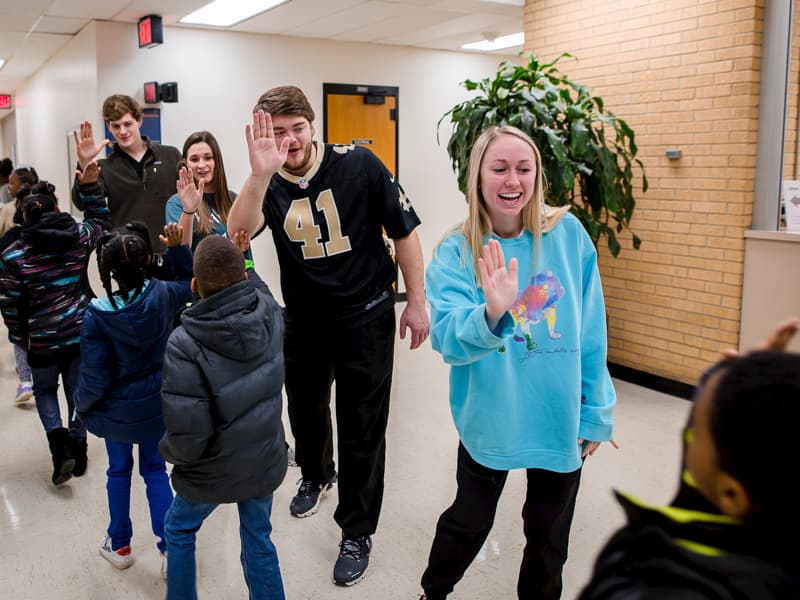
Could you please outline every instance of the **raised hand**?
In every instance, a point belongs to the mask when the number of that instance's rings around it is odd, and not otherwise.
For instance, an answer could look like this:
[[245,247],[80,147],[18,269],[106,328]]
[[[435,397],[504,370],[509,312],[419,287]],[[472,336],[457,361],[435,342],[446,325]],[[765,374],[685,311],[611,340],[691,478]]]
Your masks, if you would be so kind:
[[[757,345],[754,349],[756,351],[766,351],[770,350],[777,351],[785,351],[793,338],[800,328],[800,318],[794,317],[778,323],[768,336]],[[736,359],[739,355],[738,350],[733,348],[723,351],[723,360],[731,360]]]
[[518,291],[518,264],[516,258],[512,258],[506,269],[505,258],[502,248],[497,240],[491,239],[484,247],[483,256],[479,258],[478,263],[482,288],[486,302],[486,315],[490,330],[494,328],[506,312],[515,302]]
[[237,248],[239,248],[241,252],[246,252],[250,245],[250,238],[249,234],[246,230],[242,229],[238,231],[233,233],[231,240]]
[[199,187],[195,181],[193,171],[185,167],[181,167],[176,185],[176,189],[178,194],[184,211],[191,214],[197,210],[203,197],[204,185],[204,181],[200,179]]
[[76,168],[75,173],[80,183],[93,183],[97,182],[99,175],[101,169],[96,161],[91,161],[81,170]]
[[73,136],[75,141],[78,159],[81,169],[85,169],[95,156],[101,152],[108,142],[105,138],[98,142],[94,140],[92,124],[87,120],[80,124],[79,130],[73,131]]
[[177,223],[169,223],[164,226],[164,234],[159,234],[159,238],[161,242],[169,247],[176,247],[182,244],[182,230]]
[[275,139],[271,116],[261,110],[253,115],[253,124],[246,126],[246,137],[248,148],[249,158],[252,174],[256,176],[265,176],[270,177],[280,169],[287,159],[289,147],[291,142],[286,136],[278,147]]

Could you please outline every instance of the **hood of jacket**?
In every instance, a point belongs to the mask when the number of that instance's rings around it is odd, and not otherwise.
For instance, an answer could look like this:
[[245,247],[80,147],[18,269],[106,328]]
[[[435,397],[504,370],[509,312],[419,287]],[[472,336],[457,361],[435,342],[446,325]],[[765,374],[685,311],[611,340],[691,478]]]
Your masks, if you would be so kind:
[[181,322],[187,333],[202,345],[230,359],[244,361],[249,360],[263,352],[270,339],[272,329],[277,325],[270,322],[267,317],[269,313],[266,299],[247,281],[242,281],[199,301],[184,311],[181,316]]
[[80,235],[78,225],[72,216],[63,212],[50,212],[42,215],[38,221],[24,224],[21,231],[21,238],[35,248],[55,252],[65,251],[75,247],[79,243]]
[[156,287],[155,282],[151,280],[138,297],[132,302],[123,306],[120,299],[116,299],[119,308],[115,310],[107,310],[92,301],[88,309],[96,315],[98,324],[108,336],[127,345],[137,347],[159,335],[157,319],[153,319],[154,309],[152,305],[158,301],[158,296],[152,292]]

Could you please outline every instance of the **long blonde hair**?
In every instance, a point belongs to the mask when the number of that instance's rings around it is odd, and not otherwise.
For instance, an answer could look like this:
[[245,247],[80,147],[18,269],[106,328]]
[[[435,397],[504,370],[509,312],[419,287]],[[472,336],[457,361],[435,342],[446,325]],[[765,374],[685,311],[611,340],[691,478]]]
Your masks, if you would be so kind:
[[555,208],[544,204],[544,177],[540,152],[532,139],[526,133],[515,127],[507,125],[495,125],[489,127],[481,134],[472,147],[468,166],[467,189],[468,215],[461,228],[472,254],[473,267],[479,286],[480,282],[478,259],[482,254],[482,249],[487,237],[492,232],[492,222],[482,194],[480,172],[483,159],[490,144],[503,135],[511,135],[520,139],[530,146],[534,156],[536,173],[532,194],[529,201],[523,208],[521,214],[523,229],[532,232],[534,239],[534,246],[530,264],[535,267],[541,244],[542,234],[554,228],[564,214],[569,210],[568,206]]

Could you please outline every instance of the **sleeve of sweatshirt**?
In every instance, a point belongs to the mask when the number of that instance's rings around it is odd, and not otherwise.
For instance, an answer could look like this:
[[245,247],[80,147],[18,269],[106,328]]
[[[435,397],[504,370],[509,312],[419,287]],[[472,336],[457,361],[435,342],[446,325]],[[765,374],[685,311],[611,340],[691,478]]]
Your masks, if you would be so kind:
[[178,194],[176,193],[169,197],[165,206],[165,223],[179,223],[181,219],[183,208]]
[[581,389],[582,401],[580,419],[579,435],[582,439],[601,442],[611,440],[613,431],[613,409],[616,403],[616,393],[607,366],[607,342],[606,313],[602,288],[597,262],[597,253],[588,235],[582,227],[577,227],[580,239],[577,245],[581,249],[583,282],[582,311],[580,352],[581,356]]
[[112,353],[110,345],[97,324],[93,314],[90,309],[85,312],[81,330],[80,344],[81,358],[81,366],[74,395],[76,411],[82,414],[89,413],[96,404],[105,398],[113,380],[113,374]]
[[97,183],[81,184],[77,186],[79,196],[83,205],[84,219],[82,226],[84,230],[88,235],[88,243],[91,249],[95,248],[98,240],[103,233],[109,230],[111,226],[110,214],[105,196],[101,184]]
[[182,281],[190,281],[193,276],[193,257],[192,252],[188,244],[182,244],[176,247],[167,247],[167,252],[175,279]]
[[166,431],[159,444],[159,451],[165,460],[176,465],[189,464],[198,460],[203,454],[214,432],[209,395],[204,383],[205,379],[195,360],[186,352],[179,341],[181,334],[187,335],[181,327],[170,335],[166,350],[162,375],[162,401],[163,415]]
[[460,235],[454,234],[443,240],[436,250],[426,272],[426,296],[431,308],[431,339],[433,348],[441,353],[445,362],[454,365],[463,365],[475,362],[498,349],[513,332],[513,320],[510,314],[506,313],[494,331],[490,330],[485,315],[485,303],[478,290],[472,266],[472,258],[464,249],[463,239]]
[[0,263],[0,310],[7,328],[9,341],[24,348],[28,348],[27,325],[27,308],[28,304],[26,290],[16,264],[11,258],[20,251],[12,249],[1,256]]

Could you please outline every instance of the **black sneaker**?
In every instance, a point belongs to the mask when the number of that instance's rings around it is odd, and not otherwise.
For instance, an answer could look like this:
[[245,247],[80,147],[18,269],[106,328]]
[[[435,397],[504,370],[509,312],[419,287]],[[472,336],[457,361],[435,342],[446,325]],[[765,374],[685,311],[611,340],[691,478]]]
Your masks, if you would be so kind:
[[290,505],[290,513],[294,516],[300,518],[311,516],[318,511],[320,500],[328,491],[332,489],[336,481],[335,473],[327,482],[322,482],[306,479],[301,479],[297,494],[292,499]]
[[340,544],[340,552],[334,567],[333,574],[334,583],[343,586],[349,586],[358,583],[363,577],[368,566],[370,553],[372,544],[370,536],[362,536],[354,538],[344,537]]

